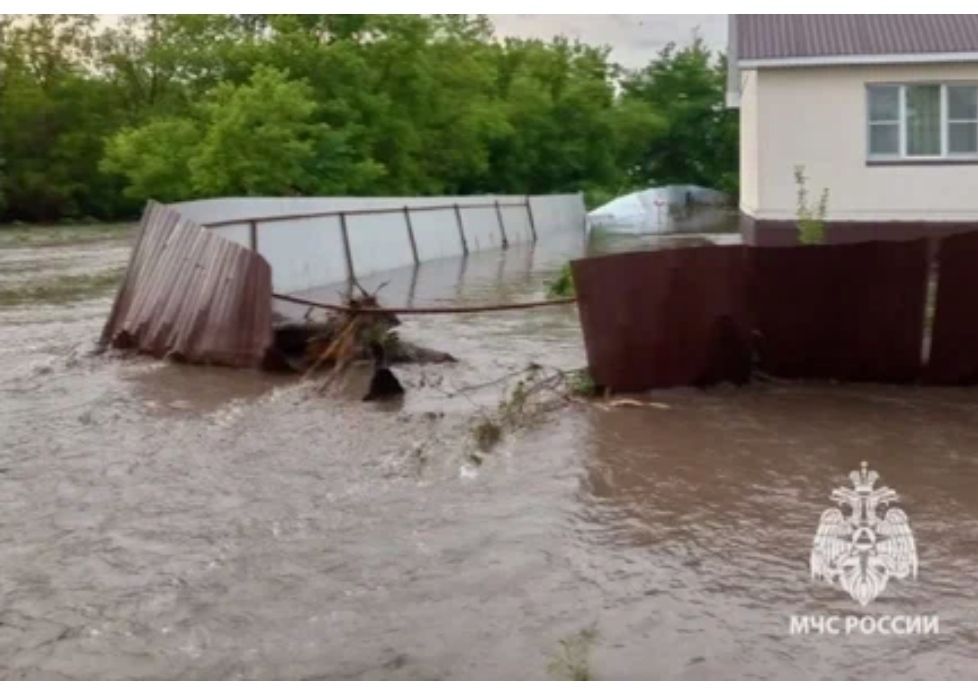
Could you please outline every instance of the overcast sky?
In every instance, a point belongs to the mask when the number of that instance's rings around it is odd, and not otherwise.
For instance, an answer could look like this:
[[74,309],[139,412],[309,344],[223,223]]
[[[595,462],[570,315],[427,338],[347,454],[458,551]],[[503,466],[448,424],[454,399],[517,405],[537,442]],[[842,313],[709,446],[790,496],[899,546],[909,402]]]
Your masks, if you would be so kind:
[[613,47],[612,59],[630,68],[644,66],[665,45],[671,41],[681,44],[688,43],[696,30],[712,49],[726,49],[727,15],[529,15],[490,15],[498,34],[505,36],[548,39],[560,34],[592,44],[605,44]]
[[[713,50],[726,50],[727,15],[558,15],[523,14],[519,15],[490,15],[498,35],[549,40],[559,34],[591,44],[604,44],[612,47],[612,59],[628,68],[644,67],[669,41],[682,45],[690,41],[695,30]],[[118,15],[102,15],[102,21],[116,23]]]

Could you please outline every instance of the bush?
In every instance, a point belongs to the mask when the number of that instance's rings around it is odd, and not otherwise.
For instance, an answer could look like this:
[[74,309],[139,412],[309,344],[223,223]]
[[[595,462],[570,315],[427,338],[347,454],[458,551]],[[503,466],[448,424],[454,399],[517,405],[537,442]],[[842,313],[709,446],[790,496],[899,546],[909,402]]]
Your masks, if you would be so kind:
[[795,180],[798,188],[797,197],[797,215],[798,219],[796,224],[799,232],[799,241],[803,244],[821,244],[825,241],[824,220],[826,214],[829,195],[829,189],[824,187],[815,209],[810,209],[807,197],[808,193],[806,186],[808,180],[805,174],[805,169],[803,165],[797,165],[794,172]]
[[562,267],[558,275],[547,284],[547,296],[551,298],[569,298],[575,296],[575,290],[570,262],[566,262]]

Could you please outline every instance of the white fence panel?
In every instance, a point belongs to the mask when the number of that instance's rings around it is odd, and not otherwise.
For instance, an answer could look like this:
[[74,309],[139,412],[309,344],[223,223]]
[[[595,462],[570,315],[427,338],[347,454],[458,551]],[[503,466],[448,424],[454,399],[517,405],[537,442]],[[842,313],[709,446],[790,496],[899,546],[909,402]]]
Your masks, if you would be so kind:
[[454,210],[450,209],[411,212],[411,217],[418,249],[419,258],[422,262],[438,258],[457,256],[463,254],[463,249]]
[[258,237],[258,251],[271,265],[273,291],[285,293],[346,280],[347,273],[345,253],[338,217],[323,217],[319,218],[263,223],[259,225]]
[[348,234],[355,273],[359,276],[412,264],[414,260],[403,212],[399,211],[392,213],[361,215],[350,215],[346,217]]
[[559,233],[576,232],[583,233],[585,216],[586,212],[581,194],[567,195],[539,196],[531,198],[533,216],[537,231],[538,237]]
[[508,240],[511,245],[523,243],[530,243],[533,239],[533,234],[530,225],[528,212],[524,205],[518,206],[503,206],[501,209]]
[[237,224],[229,226],[215,228],[213,232],[225,239],[239,244],[250,249],[250,231],[249,224]]
[[[384,213],[346,215],[347,229],[354,272],[358,277],[414,263],[414,258],[402,208],[446,207],[439,209],[412,209],[410,215],[420,262],[463,255],[464,251],[454,205],[458,204],[468,252],[472,253],[501,247],[504,238],[499,222],[501,217],[510,247],[534,241],[534,228],[538,239],[553,234],[584,234],[585,212],[582,194],[538,196],[394,197],[376,198],[224,198],[177,203],[173,206],[192,220],[208,227],[224,238],[250,248],[251,231],[247,219],[257,219],[257,250],[272,266],[274,291],[288,293],[347,280],[346,254],[338,215],[276,220],[268,217],[376,210],[392,210]],[[528,199],[532,209],[532,221],[526,206]],[[493,203],[500,201],[499,214]]]
[[473,253],[481,250],[494,249],[502,246],[502,237],[494,206],[471,209],[459,209],[469,252]]

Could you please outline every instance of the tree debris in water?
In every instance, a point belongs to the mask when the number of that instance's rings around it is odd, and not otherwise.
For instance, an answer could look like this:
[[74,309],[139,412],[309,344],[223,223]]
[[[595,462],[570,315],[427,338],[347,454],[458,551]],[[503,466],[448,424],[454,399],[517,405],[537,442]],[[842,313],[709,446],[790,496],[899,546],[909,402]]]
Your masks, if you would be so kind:
[[[347,296],[343,304],[352,310],[331,312],[324,321],[311,320],[308,313],[304,322],[283,322],[274,327],[274,344],[266,364],[268,368],[297,371],[307,377],[326,372],[320,388],[321,393],[355,362],[366,360],[373,362],[374,371],[365,401],[401,396],[405,391],[390,368],[390,364],[419,363],[449,363],[457,360],[450,354],[418,346],[400,339],[396,331],[401,322],[393,312],[375,311],[381,307],[375,295],[359,288],[360,294]],[[373,309],[368,313],[358,313],[357,309]]]
[[393,398],[404,394],[405,390],[388,366],[385,349],[381,343],[373,343],[371,347],[374,358],[374,371],[364,401]]
[[[518,377],[513,386],[507,389],[495,410],[483,413],[471,431],[474,443],[479,452],[486,453],[493,449],[502,439],[505,432],[529,425],[545,414],[563,406],[578,397],[575,387],[576,372],[569,372],[532,363],[522,371],[503,377],[483,386],[499,383],[509,378]],[[470,391],[480,386],[466,388]]]
[[603,411],[625,408],[670,410],[671,406],[662,402],[631,398],[610,398],[596,387],[586,368],[566,370],[530,363],[527,367],[484,383],[468,386],[446,395],[464,395],[478,389],[502,384],[516,378],[515,383],[504,390],[504,394],[495,410],[481,412],[470,431],[475,450],[468,456],[477,464],[481,463],[482,455],[491,451],[503,438],[507,432],[530,426],[543,416],[571,403],[589,404]]

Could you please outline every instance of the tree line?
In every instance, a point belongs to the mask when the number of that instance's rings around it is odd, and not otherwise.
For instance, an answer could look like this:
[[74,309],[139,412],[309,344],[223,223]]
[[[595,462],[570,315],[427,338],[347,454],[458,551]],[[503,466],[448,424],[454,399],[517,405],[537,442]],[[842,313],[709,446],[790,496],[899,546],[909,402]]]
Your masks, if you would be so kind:
[[163,201],[226,195],[411,195],[585,191],[592,204],[639,187],[677,182],[701,184],[732,191],[737,186],[737,117],[723,107],[725,61],[696,38],[683,47],[668,46],[644,68],[628,71],[610,61],[609,49],[557,37],[550,41],[497,38],[487,17],[463,15],[140,15],[102,21],[91,15],[7,16],[0,16],[0,220],[115,219],[136,215],[147,197]]

